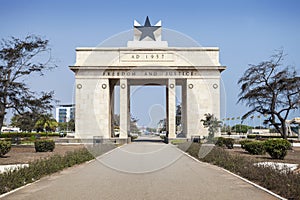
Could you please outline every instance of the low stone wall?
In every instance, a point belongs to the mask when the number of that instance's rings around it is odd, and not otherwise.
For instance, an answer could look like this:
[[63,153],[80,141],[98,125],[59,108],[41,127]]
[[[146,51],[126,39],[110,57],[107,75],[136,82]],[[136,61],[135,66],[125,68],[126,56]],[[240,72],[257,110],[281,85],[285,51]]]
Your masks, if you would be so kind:
[[60,143],[77,144],[102,144],[100,143],[107,144],[126,144],[131,142],[131,138],[130,137],[126,139],[120,138],[116,138],[104,139],[100,137],[97,137],[89,139],[69,138],[57,138],[55,139],[55,143]]

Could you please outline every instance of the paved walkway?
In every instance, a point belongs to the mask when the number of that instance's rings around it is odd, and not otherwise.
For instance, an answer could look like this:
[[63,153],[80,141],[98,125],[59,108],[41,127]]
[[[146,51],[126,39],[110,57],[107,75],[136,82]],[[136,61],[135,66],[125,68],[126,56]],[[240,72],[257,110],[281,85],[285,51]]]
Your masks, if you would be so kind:
[[276,198],[224,171],[217,167],[204,163],[197,162],[180,152],[175,146],[158,143],[149,143],[141,142],[122,146],[103,156],[92,162],[68,169],[54,175],[46,177],[31,185],[23,188],[3,198],[6,199],[22,200],[59,199],[81,200],[100,199],[140,200],[177,199],[184,200],[203,199],[207,200],[212,199],[216,200],[237,199],[249,199],[253,200],[258,199],[270,200]]

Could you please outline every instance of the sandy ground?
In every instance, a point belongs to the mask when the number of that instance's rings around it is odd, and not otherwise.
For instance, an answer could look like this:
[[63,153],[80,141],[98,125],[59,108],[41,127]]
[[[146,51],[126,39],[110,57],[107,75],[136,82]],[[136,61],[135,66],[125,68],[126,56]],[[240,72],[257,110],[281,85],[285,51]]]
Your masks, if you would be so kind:
[[298,147],[294,147],[293,150],[289,150],[286,157],[285,156],[284,160],[276,160],[271,158],[267,153],[264,155],[250,155],[248,152],[241,148],[236,148],[236,147],[233,149],[227,149],[225,150],[231,153],[252,158],[257,159],[258,162],[264,161],[269,162],[281,162],[285,163],[298,164],[300,165],[300,148]]
[[[33,145],[23,146],[25,145],[19,146],[12,146],[12,147],[9,153],[7,153],[4,157],[0,157],[0,165],[15,164],[25,164],[33,161],[40,158],[45,158],[53,155],[56,154],[64,155],[66,152],[71,151],[82,148],[84,148],[84,145],[68,145],[56,144],[56,146],[53,152],[35,152],[35,150]],[[233,154],[237,154],[243,156],[250,157],[258,160],[258,162],[262,161],[271,162],[273,161],[278,162],[278,160],[273,160],[268,154],[262,155],[251,155],[241,148],[234,147],[236,148],[232,149],[227,149],[227,151]],[[300,165],[300,148],[298,147],[294,147],[293,150],[289,150],[287,155],[284,160],[280,160],[280,162],[298,164]]]
[[12,146],[12,147],[9,153],[8,153],[2,157],[0,157],[0,165],[17,164],[24,164],[29,163],[37,159],[50,157],[51,156],[55,154],[64,155],[66,152],[75,150],[76,149],[84,148],[84,145],[64,145],[56,144],[55,148],[53,152],[35,152],[35,149],[33,145],[29,145],[25,146],[24,145],[16,146]]

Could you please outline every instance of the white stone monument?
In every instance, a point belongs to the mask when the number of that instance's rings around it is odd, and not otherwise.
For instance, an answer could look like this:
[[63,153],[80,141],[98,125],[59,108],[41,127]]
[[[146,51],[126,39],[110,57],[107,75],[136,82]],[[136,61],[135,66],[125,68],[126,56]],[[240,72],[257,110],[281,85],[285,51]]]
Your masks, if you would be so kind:
[[130,133],[130,85],[162,85],[166,86],[167,112],[167,132],[170,139],[176,138],[176,93],[175,86],[181,86],[182,92],[182,135],[187,138],[197,135],[204,136],[208,135],[207,129],[204,128],[200,120],[204,118],[204,113],[211,113],[220,119],[220,73],[227,68],[219,63],[219,48],[215,47],[169,47],[167,41],[162,41],[162,34],[161,21],[154,26],[151,25],[150,20],[147,18],[144,25],[140,25],[136,20],[134,23],[134,32],[133,41],[128,41],[127,47],[111,48],[113,47],[76,48],[76,62],[74,66],[69,67],[75,73],[76,85],[76,97],[75,136],[78,138],[88,139],[98,136],[108,139],[114,137],[112,122],[114,110],[114,89],[116,85],[120,85],[120,130],[119,139],[126,139]]

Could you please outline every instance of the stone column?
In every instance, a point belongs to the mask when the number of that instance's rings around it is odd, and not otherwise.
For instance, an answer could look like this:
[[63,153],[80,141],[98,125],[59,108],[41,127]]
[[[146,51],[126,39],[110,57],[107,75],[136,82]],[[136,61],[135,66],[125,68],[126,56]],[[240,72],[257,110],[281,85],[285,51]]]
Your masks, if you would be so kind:
[[176,83],[175,79],[168,79],[167,96],[167,103],[168,125],[167,129],[169,134],[169,139],[173,139],[176,138],[176,91]]
[[129,116],[128,115],[129,110],[128,103],[129,99],[128,98],[128,88],[127,79],[120,79],[120,133],[119,138],[124,138],[125,140],[128,136],[128,126],[129,128],[128,120]]
[[181,120],[182,128],[182,132],[185,137],[187,136],[187,85],[186,80],[183,80],[182,83],[182,91],[181,89],[182,96],[181,101],[182,99],[181,110]]
[[114,113],[115,115],[114,111],[115,95],[115,90],[116,80],[110,80],[110,105],[111,115],[110,117],[111,121],[110,119],[111,130],[110,137],[114,137],[114,119],[115,121],[114,116],[115,118]]
[[111,138],[114,132],[114,122],[113,124],[114,120],[114,97],[115,99],[114,90],[114,85],[110,83],[110,88],[109,86],[110,92],[110,105],[109,103],[110,107],[110,125],[111,127],[110,136]]
[[131,110],[130,105],[130,82],[131,81],[127,80],[127,122],[128,126],[127,127],[127,132],[129,136],[130,132],[130,128],[131,120],[131,116],[130,111],[131,113],[130,108]]

